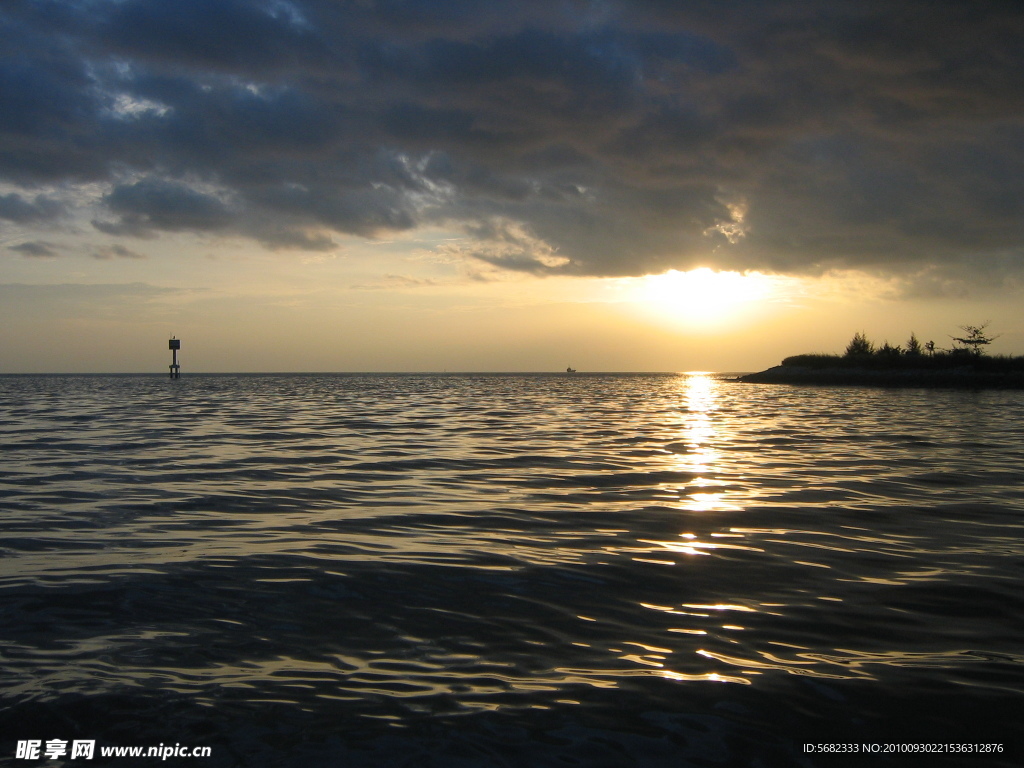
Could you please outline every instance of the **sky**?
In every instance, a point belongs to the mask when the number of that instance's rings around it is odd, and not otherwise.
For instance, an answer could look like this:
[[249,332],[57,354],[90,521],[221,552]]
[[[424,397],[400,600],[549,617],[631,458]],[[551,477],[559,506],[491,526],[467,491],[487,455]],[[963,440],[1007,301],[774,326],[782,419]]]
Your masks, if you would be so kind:
[[169,336],[182,338],[181,371],[557,371],[755,371],[802,352],[840,352],[855,332],[896,344],[914,334],[948,348],[961,326],[990,322],[993,353],[1024,354],[1024,12],[1016,2],[656,0],[519,0],[5,0],[0,7],[0,372],[167,372]]

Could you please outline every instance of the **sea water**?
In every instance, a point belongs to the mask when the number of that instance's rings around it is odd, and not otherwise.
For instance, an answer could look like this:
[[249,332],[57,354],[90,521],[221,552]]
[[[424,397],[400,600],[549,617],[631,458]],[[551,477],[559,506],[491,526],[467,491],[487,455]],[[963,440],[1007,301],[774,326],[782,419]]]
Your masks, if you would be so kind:
[[[0,764],[154,765],[162,760],[103,757],[100,748],[115,746],[208,747],[209,756],[168,761],[207,766],[603,766],[838,765],[844,754],[870,765],[901,765],[916,755],[928,764],[1018,766],[1024,677],[1024,392],[745,385],[716,375],[294,375],[150,376],[4,376],[0,385]],[[74,741],[95,742],[94,761],[70,753]]]

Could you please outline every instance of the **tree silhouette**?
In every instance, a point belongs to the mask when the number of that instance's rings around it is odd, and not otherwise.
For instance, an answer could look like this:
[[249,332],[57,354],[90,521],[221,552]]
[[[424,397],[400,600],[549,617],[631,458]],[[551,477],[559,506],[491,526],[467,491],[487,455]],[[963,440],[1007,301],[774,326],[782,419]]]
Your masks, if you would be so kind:
[[862,355],[870,355],[874,352],[874,347],[863,332],[857,332],[847,346],[844,354],[848,357]]
[[969,349],[972,355],[980,357],[983,353],[982,348],[992,342],[997,336],[991,336],[984,331],[991,321],[987,321],[979,326],[973,326],[967,325],[958,327],[965,333],[965,337],[950,337],[956,342],[963,345],[965,349]]

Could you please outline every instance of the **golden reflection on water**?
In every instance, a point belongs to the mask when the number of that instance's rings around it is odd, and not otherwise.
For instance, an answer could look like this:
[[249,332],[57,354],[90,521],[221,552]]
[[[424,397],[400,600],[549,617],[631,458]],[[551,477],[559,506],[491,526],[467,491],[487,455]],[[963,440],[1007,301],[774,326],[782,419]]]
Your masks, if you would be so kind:
[[718,382],[709,375],[702,373],[687,374],[684,383],[682,413],[683,417],[682,440],[688,449],[682,469],[700,475],[710,473],[720,457],[713,447],[715,430],[711,415],[717,408],[717,390]]
[[[678,439],[674,440],[672,469],[689,474],[691,479],[678,486],[680,512],[688,513],[706,513],[743,510],[729,495],[720,446],[728,441],[729,435],[720,433],[722,421],[720,394],[722,382],[712,375],[702,372],[690,372],[680,377],[680,395]],[[676,565],[679,556],[710,556],[717,550],[745,550],[763,552],[760,548],[748,545],[746,533],[733,530],[699,535],[684,529],[675,540],[638,539],[639,548],[633,549],[635,561],[660,565]],[[737,641],[725,639],[722,633],[732,634],[748,628],[734,623],[723,623],[715,617],[731,614],[758,614],[760,609],[731,601],[699,603],[682,601],[674,606],[642,602],[640,606],[660,613],[683,617],[684,626],[670,627],[667,631],[674,634],[706,639],[713,637],[732,643]],[[695,646],[677,656],[630,653],[618,657],[635,664],[656,669],[663,678],[678,682],[713,682],[749,685],[751,681],[747,677],[711,672],[684,672],[670,667],[690,667],[694,656],[733,666],[729,662]],[[756,664],[743,669],[742,676],[761,674]],[[657,555],[676,556],[674,560],[658,559]]]
[[[720,407],[719,398],[720,380],[704,372],[689,372],[681,379],[682,389],[682,402],[680,410],[682,420],[680,442],[686,447],[686,452],[678,457],[676,468],[680,471],[692,473],[694,477],[684,495],[682,507],[691,512],[708,512],[741,509],[728,501],[725,492],[715,489],[723,483],[715,477],[720,470],[722,456],[715,446],[720,443],[715,416]],[[691,554],[699,553],[691,548]]]

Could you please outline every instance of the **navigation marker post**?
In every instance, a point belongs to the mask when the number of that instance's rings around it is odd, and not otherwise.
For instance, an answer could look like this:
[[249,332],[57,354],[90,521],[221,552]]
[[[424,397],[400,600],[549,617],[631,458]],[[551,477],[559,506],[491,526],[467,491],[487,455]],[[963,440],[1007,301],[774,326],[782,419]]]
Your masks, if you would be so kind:
[[178,364],[177,355],[181,342],[173,337],[169,341],[169,348],[172,352],[172,362],[170,366],[170,379],[176,379],[180,378],[180,365]]

